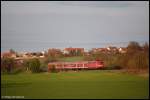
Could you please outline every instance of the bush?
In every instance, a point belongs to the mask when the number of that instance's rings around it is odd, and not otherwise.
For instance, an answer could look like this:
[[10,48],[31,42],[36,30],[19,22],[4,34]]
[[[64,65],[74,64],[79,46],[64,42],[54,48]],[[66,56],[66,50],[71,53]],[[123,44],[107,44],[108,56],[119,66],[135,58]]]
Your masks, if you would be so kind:
[[1,72],[6,73],[10,73],[14,70],[15,66],[15,62],[13,58],[2,58],[1,61]]
[[40,71],[41,72],[47,72],[48,71],[47,64],[43,62],[41,62]]
[[25,65],[28,72],[29,70],[33,73],[41,72],[40,71],[40,64],[41,66],[39,59],[35,58],[27,60],[24,61],[24,67]]
[[33,73],[41,72],[40,71],[40,63],[39,59],[33,58],[35,59],[31,59],[28,64],[29,70]]
[[23,65],[26,69],[28,71],[29,70],[29,66],[30,60],[24,60]]
[[16,74],[24,71],[25,69],[25,68],[22,63],[18,63],[18,62],[14,60],[16,59],[10,58],[2,58],[1,61],[1,72],[4,74]]
[[149,67],[149,59],[144,53],[140,53],[140,52],[136,54],[131,58],[130,58],[127,64],[127,67],[130,69],[140,69],[138,70],[142,69],[145,69]]

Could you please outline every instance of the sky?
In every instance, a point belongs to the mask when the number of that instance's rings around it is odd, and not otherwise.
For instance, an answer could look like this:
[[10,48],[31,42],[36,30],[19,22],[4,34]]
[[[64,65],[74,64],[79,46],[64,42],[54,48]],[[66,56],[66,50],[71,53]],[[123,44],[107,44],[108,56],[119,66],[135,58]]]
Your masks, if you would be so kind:
[[49,48],[56,48],[75,47],[92,48],[101,47],[105,47],[113,45],[118,46],[126,46],[129,41],[145,42],[145,41],[149,43],[149,1],[1,1],[1,51],[6,51],[12,48],[16,51],[41,51],[46,50]]

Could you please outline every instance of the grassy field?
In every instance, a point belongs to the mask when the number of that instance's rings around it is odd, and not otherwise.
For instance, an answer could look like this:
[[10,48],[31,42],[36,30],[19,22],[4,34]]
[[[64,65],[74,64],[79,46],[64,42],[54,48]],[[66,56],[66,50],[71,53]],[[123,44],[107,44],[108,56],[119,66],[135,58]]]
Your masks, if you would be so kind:
[[112,98],[119,99],[148,99],[149,95],[149,78],[147,77],[141,77],[139,76],[126,74],[118,72],[102,70],[96,70],[94,71],[84,71],[76,72],[68,71],[70,72],[50,73],[29,74],[26,74],[28,73],[13,75],[2,75],[1,78],[1,95],[4,96],[24,96],[24,98],[54,98],[52,99],[59,98],[65,99],[70,98],[75,99],[82,98],[80,99],[86,98],[90,99],[94,98],[95,99],[100,98],[98,99],[103,99],[107,98],[108,99]]
[[65,57],[58,59],[61,61],[71,62],[78,61],[82,61],[84,57],[80,56],[76,56],[78,57]]

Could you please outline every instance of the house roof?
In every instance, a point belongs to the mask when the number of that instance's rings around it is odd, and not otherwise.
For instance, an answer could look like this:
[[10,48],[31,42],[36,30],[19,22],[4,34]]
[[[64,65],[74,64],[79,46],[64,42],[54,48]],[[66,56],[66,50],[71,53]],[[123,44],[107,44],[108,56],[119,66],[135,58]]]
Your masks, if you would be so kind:
[[84,48],[65,48],[65,50],[84,50]]

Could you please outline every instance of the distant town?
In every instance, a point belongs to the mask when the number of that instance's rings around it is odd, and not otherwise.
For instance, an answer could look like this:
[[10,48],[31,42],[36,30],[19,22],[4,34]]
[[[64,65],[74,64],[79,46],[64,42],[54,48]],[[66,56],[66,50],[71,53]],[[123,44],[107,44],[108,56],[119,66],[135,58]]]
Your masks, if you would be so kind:
[[[9,51],[3,52],[1,54],[1,59],[4,58],[12,58],[18,63],[23,64],[25,60],[35,58],[41,59],[45,59],[50,56],[51,57],[59,58],[64,57],[73,57],[77,56],[81,57],[82,56],[86,58],[89,56],[92,56],[92,54],[100,53],[109,55],[109,54],[113,55],[111,54],[125,54],[127,51],[127,47],[118,47],[120,48],[113,46],[109,46],[105,48],[92,48],[92,49],[87,51],[87,50],[84,49],[86,48],[75,48],[71,47],[62,49],[54,48],[50,48],[47,50],[39,52],[16,52],[15,50],[11,49]],[[144,51],[144,47],[141,47],[141,52],[143,48],[143,53]]]
[[103,48],[93,48],[87,51],[85,48],[75,48],[71,47],[62,49],[54,48],[50,48],[44,51],[38,52],[18,52],[12,49],[6,52],[2,52],[1,55],[1,64],[5,70],[6,69],[9,73],[10,72],[9,68],[14,68],[18,66],[18,68],[22,68],[23,71],[25,67],[27,72],[28,71],[28,67],[32,65],[33,63],[33,72],[35,68],[38,71],[35,67],[37,67],[36,63],[37,65],[38,63],[40,67],[39,70],[43,71],[50,72],[53,65],[57,68],[62,69],[66,69],[70,68],[70,69],[74,68],[81,69],[77,67],[79,67],[83,68],[87,67],[94,68],[100,67],[108,69],[128,69],[132,68],[138,72],[139,68],[143,70],[147,69],[149,65],[149,60],[148,62],[149,56],[149,44],[147,43],[143,44],[145,45],[140,45],[138,42],[132,41],[127,45],[129,46],[125,47],[120,47],[110,46]]

